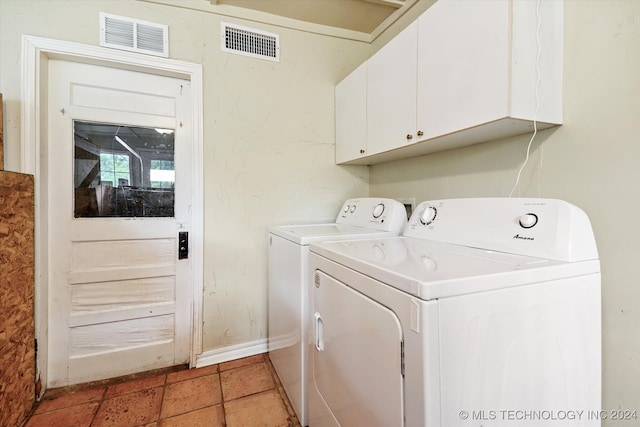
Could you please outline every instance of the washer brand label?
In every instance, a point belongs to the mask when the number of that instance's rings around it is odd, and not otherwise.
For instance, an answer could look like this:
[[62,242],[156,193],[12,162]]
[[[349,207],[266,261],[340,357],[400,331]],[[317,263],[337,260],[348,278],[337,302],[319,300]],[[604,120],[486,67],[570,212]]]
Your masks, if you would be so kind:
[[517,234],[513,236],[513,239],[520,240],[528,240],[532,241],[536,239],[533,237],[522,236],[518,234]]

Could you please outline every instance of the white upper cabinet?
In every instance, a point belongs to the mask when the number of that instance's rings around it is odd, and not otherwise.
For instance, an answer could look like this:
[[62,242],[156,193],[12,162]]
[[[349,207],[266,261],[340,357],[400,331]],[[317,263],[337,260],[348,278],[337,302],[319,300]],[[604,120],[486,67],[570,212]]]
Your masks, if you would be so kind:
[[418,66],[420,77],[417,100],[419,114],[417,126],[424,131],[426,138],[437,137],[509,115],[510,29],[510,3],[506,1],[458,1],[441,1],[434,4],[431,11],[419,17],[419,41]]
[[367,138],[369,155],[380,153],[415,142],[416,112],[417,56],[417,22],[414,22],[389,42],[373,56],[368,60],[367,75]]
[[335,89],[336,139],[336,163],[341,163],[367,156],[367,137],[366,126],[367,114],[366,110],[367,70],[367,61],[337,84]]
[[[532,132],[535,120],[538,130],[562,124],[563,0],[546,1],[520,0],[439,0],[406,29],[369,59],[367,66],[366,115],[366,153],[341,158],[337,163],[372,164],[420,155]],[[344,119],[341,115],[336,115],[338,123]]]

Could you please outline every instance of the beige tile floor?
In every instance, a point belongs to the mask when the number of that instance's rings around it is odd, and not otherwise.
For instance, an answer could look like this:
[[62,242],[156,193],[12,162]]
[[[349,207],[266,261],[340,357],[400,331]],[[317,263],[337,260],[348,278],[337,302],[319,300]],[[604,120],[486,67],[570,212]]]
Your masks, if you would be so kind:
[[108,426],[129,427],[143,426],[148,427],[218,427],[300,427],[299,423],[267,355],[254,356],[197,369],[152,374],[131,379],[107,381],[101,384],[48,391],[24,427],[104,427]]

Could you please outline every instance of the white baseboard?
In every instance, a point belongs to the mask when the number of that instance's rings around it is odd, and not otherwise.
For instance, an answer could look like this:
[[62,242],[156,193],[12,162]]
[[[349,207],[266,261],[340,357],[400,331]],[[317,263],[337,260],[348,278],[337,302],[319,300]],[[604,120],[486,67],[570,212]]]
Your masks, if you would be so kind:
[[267,342],[267,338],[261,340],[225,347],[223,348],[206,351],[201,354],[196,356],[196,368],[198,368],[215,364],[264,353],[268,352]]

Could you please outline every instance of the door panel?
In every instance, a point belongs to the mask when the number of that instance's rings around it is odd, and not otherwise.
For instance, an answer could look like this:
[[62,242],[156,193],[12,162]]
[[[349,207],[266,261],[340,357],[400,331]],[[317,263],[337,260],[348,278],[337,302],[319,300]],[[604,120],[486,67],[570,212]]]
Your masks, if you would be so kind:
[[[100,108],[104,110],[111,110],[117,112],[125,112],[139,114],[142,110],[146,114],[175,118],[176,110],[176,100],[170,96],[166,96],[155,94],[148,94],[137,92],[133,92],[126,88],[103,88],[92,85],[88,85],[77,83],[72,85],[71,90],[72,103],[78,107],[87,107],[92,108],[96,107],[96,99],[100,99]],[[148,76],[144,75],[139,83],[145,85],[149,83],[143,80]],[[132,77],[127,77],[128,81],[132,81]]]
[[[404,425],[403,377],[401,371],[401,355],[402,327],[396,315],[389,309],[322,272],[316,271],[316,283],[313,289],[315,344],[312,360],[313,381],[317,390],[339,424],[343,426],[382,427]],[[309,417],[315,418],[313,406]]]
[[172,343],[174,331],[174,320],[172,315],[168,316],[157,316],[149,318],[132,319],[108,323],[76,327],[71,329],[71,345],[70,356],[72,360],[97,353],[158,343]]
[[177,260],[178,231],[188,231],[191,221],[191,145],[188,102],[190,82],[178,79],[84,64],[52,60],[49,66],[49,104],[49,133],[46,162],[48,195],[49,287],[49,387],[69,385],[184,363],[188,361],[191,334],[192,268],[189,259]]

